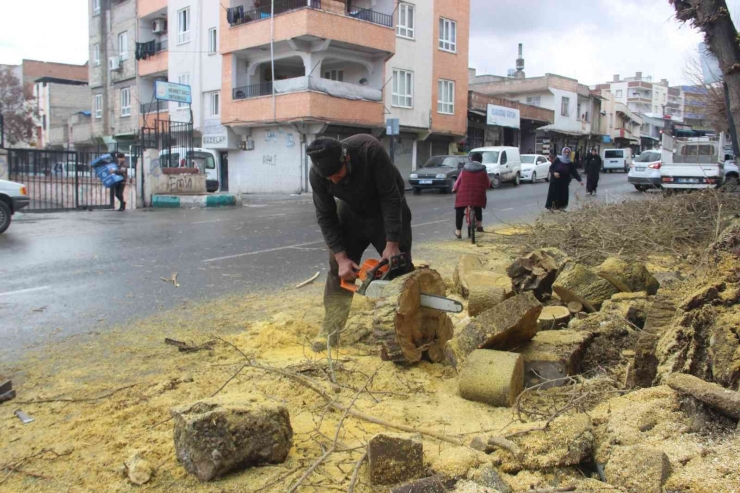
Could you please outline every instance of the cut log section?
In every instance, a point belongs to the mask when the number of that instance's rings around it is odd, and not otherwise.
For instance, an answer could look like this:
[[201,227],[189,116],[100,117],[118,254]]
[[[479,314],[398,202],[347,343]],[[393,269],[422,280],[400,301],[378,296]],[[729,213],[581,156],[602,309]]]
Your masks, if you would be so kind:
[[613,284],[586,268],[579,264],[573,263],[569,263],[563,269],[553,286],[553,290],[563,302],[568,303],[575,301],[581,303],[587,312],[594,312],[598,310],[603,302],[610,298],[619,291]]
[[555,330],[567,326],[571,316],[571,313],[569,309],[563,306],[544,306],[537,321],[538,329],[539,331],[546,330]]
[[434,362],[442,362],[444,358],[443,350],[446,343],[453,335],[453,324],[447,313],[420,306],[420,293],[443,296],[447,293],[444,281],[437,271],[430,269],[419,269],[411,273],[393,280],[383,289],[383,299],[377,300],[373,322],[374,334],[381,348],[381,359],[399,364],[408,364],[420,361],[425,354]]
[[545,300],[552,292],[552,285],[556,278],[564,262],[565,254],[555,249],[552,253],[540,249],[534,251],[529,254],[514,261],[507,269],[507,274],[511,279],[513,288],[518,294],[527,291],[532,291],[537,299],[541,301]]
[[465,399],[488,404],[494,406],[505,407],[512,406],[523,389],[524,373],[523,358],[520,354],[490,350],[476,350],[469,355],[461,370],[459,377],[459,395]]
[[453,282],[455,289],[461,296],[466,297],[468,296],[469,289],[466,277],[471,273],[477,271],[481,271],[485,269],[479,256],[468,254],[464,254],[459,257],[458,262],[453,273]]
[[500,287],[494,286],[482,287],[476,286],[470,288],[469,297],[468,313],[472,318],[487,310],[499,304],[509,298],[512,292]]
[[575,314],[583,311],[583,305],[578,302],[575,301],[568,303],[567,307],[571,314]]
[[659,283],[655,278],[648,270],[644,264],[637,262],[627,262],[615,257],[609,257],[595,270],[599,275],[610,282],[622,292],[634,292],[645,291],[650,295],[655,295],[660,287]]

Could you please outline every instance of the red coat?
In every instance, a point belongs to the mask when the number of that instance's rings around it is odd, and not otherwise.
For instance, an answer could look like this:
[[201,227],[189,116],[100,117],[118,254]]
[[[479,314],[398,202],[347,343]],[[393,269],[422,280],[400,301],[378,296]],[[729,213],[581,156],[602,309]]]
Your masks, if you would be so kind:
[[[469,206],[486,208],[487,202],[486,190],[490,187],[490,182],[485,167],[477,163],[473,163],[473,165],[469,164],[464,168],[459,176],[454,188],[457,192],[455,203],[456,208]],[[468,169],[472,167],[475,171]]]

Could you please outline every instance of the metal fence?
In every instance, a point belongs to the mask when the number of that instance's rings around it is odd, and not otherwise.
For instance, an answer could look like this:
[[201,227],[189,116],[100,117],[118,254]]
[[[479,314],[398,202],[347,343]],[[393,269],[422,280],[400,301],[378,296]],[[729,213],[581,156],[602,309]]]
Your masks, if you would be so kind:
[[264,83],[261,83],[238,87],[232,89],[233,94],[232,95],[234,100],[252,98],[262,96],[271,95],[273,90],[272,82],[268,82]]
[[381,13],[373,10],[356,7],[349,7],[347,11],[347,15],[354,18],[389,27],[393,27],[393,15]]
[[[261,7],[253,10],[245,11],[242,5],[226,9],[227,20],[231,26],[239,25],[263,19],[271,18],[272,6]],[[274,14],[276,15],[302,8],[308,8],[321,9],[321,0],[279,0],[274,3]]]
[[93,152],[85,152],[27,149],[8,149],[8,162],[9,180],[22,183],[26,186],[31,203],[23,212],[41,212],[83,209],[109,209],[114,207],[113,191],[104,187],[90,165],[100,155],[111,153],[106,147]]

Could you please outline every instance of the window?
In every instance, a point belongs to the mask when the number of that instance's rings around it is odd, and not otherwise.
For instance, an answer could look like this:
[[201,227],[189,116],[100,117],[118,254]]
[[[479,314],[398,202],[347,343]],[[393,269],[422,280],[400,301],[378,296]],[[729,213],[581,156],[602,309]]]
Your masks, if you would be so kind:
[[94,97],[93,105],[94,113],[96,119],[100,119],[102,118],[102,114],[103,98],[101,94],[98,94],[94,96]]
[[334,70],[325,71],[324,76],[325,79],[328,79],[338,81],[343,81],[343,70],[338,70],[334,69]]
[[101,1],[103,0],[93,0],[93,15],[95,16],[100,15],[101,11]]
[[397,70],[393,69],[393,76],[392,99],[392,106],[407,108],[413,108],[413,72],[402,70]]
[[501,155],[501,159],[500,164],[506,164],[507,162],[507,155],[506,151],[502,151]]
[[125,31],[118,35],[119,54],[121,61],[128,59],[128,33]]
[[541,96],[528,96],[526,100],[526,104],[532,105],[535,106],[541,106]]
[[121,112],[121,116],[131,116],[131,101],[130,88],[123,88],[120,90]]
[[99,44],[95,44],[94,46],[93,44],[93,61],[95,66],[100,66],[100,46]]
[[580,101],[578,101],[577,104],[577,119],[581,120],[582,118],[581,110],[582,106]]
[[178,44],[182,44],[186,43],[190,41],[190,12],[189,7],[178,11]]
[[456,22],[444,18],[440,18],[439,23],[439,49],[456,53]]
[[562,97],[561,108],[561,115],[564,116],[569,116],[569,101],[570,101],[568,97]]
[[454,81],[444,80],[438,80],[438,113],[447,114],[454,114],[454,91],[455,85]]
[[398,36],[411,39],[414,39],[414,6],[406,3],[401,3],[399,6],[397,33]]
[[[182,85],[190,86],[190,76],[189,72],[184,74],[179,74],[178,77],[178,83]],[[186,107],[189,105],[186,103],[178,102],[177,108],[181,108]]]
[[209,46],[208,50],[209,54],[215,54],[218,52],[217,41],[217,28],[210,28],[208,34]]
[[209,107],[211,116],[218,116],[220,113],[220,108],[219,104],[220,94],[218,93],[210,93],[209,96]]
[[621,90],[617,90],[616,93],[616,97],[618,98],[622,98],[623,96],[623,91]]

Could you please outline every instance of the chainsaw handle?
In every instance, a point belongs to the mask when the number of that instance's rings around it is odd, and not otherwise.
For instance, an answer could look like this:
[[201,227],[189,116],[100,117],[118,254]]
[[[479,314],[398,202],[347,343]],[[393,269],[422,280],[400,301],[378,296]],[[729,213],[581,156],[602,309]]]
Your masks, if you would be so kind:
[[346,281],[342,278],[340,281],[340,287],[344,289],[349,291],[353,293],[357,292],[358,288],[359,288],[354,282],[350,282]]

